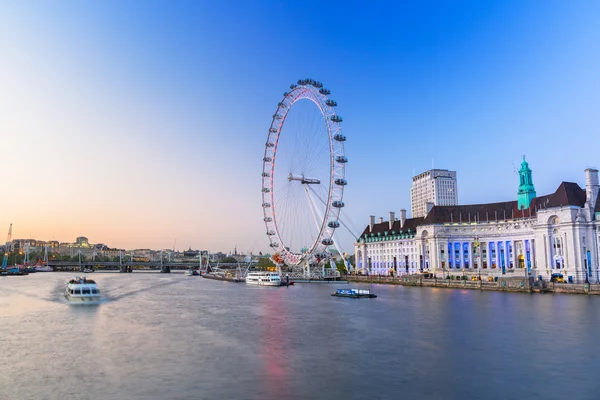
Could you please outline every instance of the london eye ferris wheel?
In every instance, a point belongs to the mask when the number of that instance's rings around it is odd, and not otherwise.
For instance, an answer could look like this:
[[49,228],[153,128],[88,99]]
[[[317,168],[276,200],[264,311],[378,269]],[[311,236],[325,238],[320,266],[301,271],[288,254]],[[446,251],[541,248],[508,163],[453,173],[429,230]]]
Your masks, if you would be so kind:
[[264,213],[264,221],[275,263],[293,267],[311,263],[323,263],[330,258],[330,247],[338,244],[334,242],[334,232],[340,225],[339,218],[341,210],[344,206],[343,193],[347,182],[345,178],[345,167],[348,160],[343,152],[346,138],[342,133],[341,125],[342,119],[336,112],[337,103],[329,97],[331,92],[319,82],[311,79],[303,79],[290,86],[290,90],[284,94],[272,119],[264,152],[262,178],[262,206]]

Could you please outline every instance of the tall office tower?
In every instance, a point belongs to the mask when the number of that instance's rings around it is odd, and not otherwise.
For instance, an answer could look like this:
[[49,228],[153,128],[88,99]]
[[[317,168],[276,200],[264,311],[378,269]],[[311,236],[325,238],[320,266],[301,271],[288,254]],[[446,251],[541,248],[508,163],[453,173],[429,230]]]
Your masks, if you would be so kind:
[[456,171],[450,171],[443,169],[431,169],[420,174],[412,178],[411,197],[411,204],[412,218],[425,217],[433,205],[458,205],[457,184]]

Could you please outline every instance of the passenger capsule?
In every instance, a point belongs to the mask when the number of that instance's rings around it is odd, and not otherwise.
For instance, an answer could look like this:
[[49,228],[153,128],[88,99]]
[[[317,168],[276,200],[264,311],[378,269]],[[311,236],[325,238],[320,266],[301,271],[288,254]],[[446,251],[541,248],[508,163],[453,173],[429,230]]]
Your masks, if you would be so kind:
[[263,161],[266,162],[272,162],[272,158],[267,156],[263,158]]
[[340,225],[341,224],[337,221],[329,221],[328,223],[328,227],[333,228],[338,228]]
[[336,162],[341,163],[347,163],[348,161],[347,157],[343,156],[337,156],[335,159]]
[[262,191],[264,193],[269,193],[270,191],[270,189],[268,188],[263,188]]
[[347,185],[347,181],[345,179],[339,178],[334,180],[335,184],[340,185],[338,186],[343,186]]
[[336,208],[343,208],[345,205],[343,201],[339,201],[337,200],[332,202],[332,206]]
[[329,95],[331,94],[330,90],[329,90],[325,88],[321,88],[320,90],[319,88],[319,93],[323,95]]
[[331,121],[338,123],[341,123],[343,120],[341,116],[340,116],[335,115],[330,117]]
[[346,141],[346,137],[342,134],[339,133],[334,135],[334,140],[341,142]]
[[334,243],[332,239],[328,238],[323,240],[322,241],[321,243],[326,246],[330,246]]
[[333,100],[328,100],[330,99],[326,100],[325,104],[328,106],[333,107],[337,106],[337,102]]

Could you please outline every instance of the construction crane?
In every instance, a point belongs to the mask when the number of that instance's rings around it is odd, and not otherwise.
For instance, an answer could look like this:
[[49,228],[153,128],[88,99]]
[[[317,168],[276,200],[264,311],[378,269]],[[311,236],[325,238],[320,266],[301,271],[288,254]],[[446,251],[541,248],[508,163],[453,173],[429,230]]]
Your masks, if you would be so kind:
[[2,271],[7,269],[8,259],[8,255],[12,240],[12,224],[11,222],[9,229],[5,246],[5,250],[1,267]]

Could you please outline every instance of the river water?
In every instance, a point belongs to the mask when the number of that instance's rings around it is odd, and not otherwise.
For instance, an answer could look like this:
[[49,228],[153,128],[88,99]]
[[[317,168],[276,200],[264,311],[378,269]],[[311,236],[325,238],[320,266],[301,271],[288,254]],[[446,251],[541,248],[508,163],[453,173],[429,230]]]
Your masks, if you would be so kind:
[[600,327],[600,298],[588,296],[518,294],[376,285],[368,286],[380,296],[376,299],[350,299],[330,297],[336,285],[300,284],[287,288],[255,287],[176,274],[138,273],[129,274],[93,273],[104,295],[101,305],[69,305],[61,295],[71,274],[39,273],[24,277],[0,277],[0,399],[266,399],[600,399],[600,358],[598,354]]

